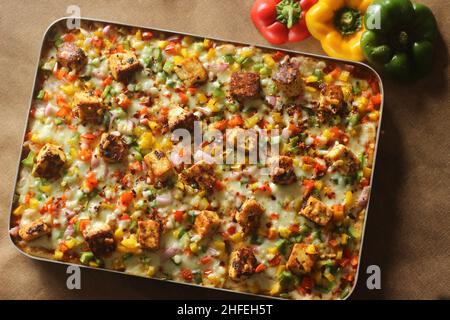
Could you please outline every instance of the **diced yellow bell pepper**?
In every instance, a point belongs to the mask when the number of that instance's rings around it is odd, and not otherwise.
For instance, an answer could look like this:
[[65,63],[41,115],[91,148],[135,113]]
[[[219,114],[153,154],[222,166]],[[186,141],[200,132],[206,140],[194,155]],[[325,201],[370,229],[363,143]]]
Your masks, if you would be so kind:
[[332,274],[328,272],[324,272],[324,274],[323,274],[326,279],[331,282],[335,280],[334,274],[333,276]]
[[51,192],[52,188],[53,187],[49,184],[47,185],[41,185],[39,186],[39,190],[44,193],[48,193]]
[[375,110],[373,111],[368,114],[368,118],[372,121],[374,122],[378,121],[379,117],[379,111],[377,110]]
[[230,236],[230,239],[234,242],[236,243],[242,241],[243,237],[243,236],[241,232],[236,232],[236,233]]
[[272,113],[272,117],[275,123],[281,123],[283,121],[283,117],[282,117],[281,113],[277,112],[273,112],[275,113]]
[[328,74],[324,76],[324,79],[325,83],[329,84],[333,82],[333,77],[329,74]]
[[311,244],[307,246],[306,250],[305,250],[307,254],[315,254],[317,253],[315,245]]
[[318,77],[313,75],[309,76],[306,79],[306,83],[314,83],[318,81]]
[[344,204],[345,208],[348,209],[351,205],[353,200],[353,196],[352,191],[347,191],[345,195]]
[[254,127],[260,120],[260,118],[258,114],[256,114],[251,117],[246,119],[245,119],[244,123],[246,128],[250,129]]
[[281,286],[279,282],[276,282],[272,287],[270,291],[270,294],[273,295],[277,295],[279,294],[281,290]]
[[189,247],[191,251],[191,252],[196,253],[199,251],[199,247],[198,244],[193,242],[194,243],[190,243]]
[[245,47],[243,48],[242,48],[239,54],[241,57],[246,58],[253,56],[255,52],[255,48],[253,47]]
[[116,238],[116,240],[122,239],[124,235],[123,230],[122,228],[117,228],[114,233],[114,238]]
[[341,235],[341,243],[342,245],[346,245],[348,241],[348,237],[349,237],[347,234],[343,233]]
[[154,141],[154,137],[152,133],[150,132],[146,132],[142,134],[138,141],[138,146],[139,144],[140,149],[148,150],[152,148]]
[[73,95],[75,91],[75,89],[73,85],[72,84],[69,84],[65,85],[61,85],[60,88],[65,94],[69,95]]
[[225,249],[225,242],[221,240],[217,240],[215,241],[214,241],[213,245],[216,250],[220,251],[224,251]]
[[364,167],[363,170],[363,176],[366,178],[370,178],[372,171],[372,169],[368,167]]
[[197,101],[201,104],[203,104],[207,102],[208,100],[208,99],[205,94],[201,93],[199,93],[195,96],[197,97]]
[[169,43],[168,41],[164,40],[159,40],[157,44],[160,49],[164,49]]
[[39,201],[35,198],[31,198],[29,202],[29,208],[34,209],[38,209],[39,207]]
[[130,249],[134,249],[138,247],[139,245],[137,241],[135,236],[133,235],[132,235],[128,238],[126,238],[121,241],[121,245],[122,245],[126,248]]
[[156,272],[156,268],[153,266],[149,266],[146,273],[148,275],[146,276],[152,277],[154,276]]
[[279,235],[283,238],[289,238],[291,234],[291,230],[290,232],[289,228],[283,227],[279,227],[281,228],[278,228]]
[[54,258],[57,260],[61,260],[63,258],[64,254],[64,253],[58,250],[55,250],[54,254]]
[[19,205],[13,212],[13,214],[17,216],[21,215],[24,211],[25,208],[24,205]]
[[308,92],[312,93],[317,92],[317,89],[313,87],[309,86],[305,86],[305,90]]
[[343,254],[343,250],[338,250],[336,254],[336,259],[338,260],[342,259]]
[[271,254],[276,254],[278,251],[277,247],[269,247],[268,249],[267,247],[267,252]]
[[[186,48],[182,48],[181,51],[181,53],[182,57],[187,58],[188,56],[188,50]],[[175,63],[177,63],[176,61]]]
[[276,63],[270,54],[264,54],[263,56],[263,60],[266,66],[271,69],[275,66]]
[[94,267],[95,268],[99,266],[99,264],[95,261],[89,261],[89,265],[90,267]]
[[77,244],[78,243],[76,239],[75,238],[71,238],[69,239],[64,242],[67,247],[67,248],[71,249],[75,247]]
[[323,182],[321,181],[315,181],[314,185],[316,189],[320,191],[321,190],[323,186]]
[[135,34],[135,38],[138,40],[142,40],[142,34],[140,28]]
[[338,78],[340,81],[347,82],[349,79],[350,73],[347,71],[342,71]]
[[208,61],[210,61],[214,58],[216,53],[214,48],[210,48],[207,53],[206,57]]
[[211,47],[212,43],[213,42],[209,39],[205,38],[203,41],[203,45],[206,49],[207,48]]

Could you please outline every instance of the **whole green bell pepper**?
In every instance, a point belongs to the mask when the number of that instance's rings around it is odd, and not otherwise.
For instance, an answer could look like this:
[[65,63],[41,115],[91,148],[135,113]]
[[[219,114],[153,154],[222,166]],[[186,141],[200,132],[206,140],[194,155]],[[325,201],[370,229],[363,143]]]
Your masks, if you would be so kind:
[[422,4],[412,4],[410,0],[375,0],[367,9],[364,21],[366,29],[361,38],[361,45],[364,55],[369,62],[383,69],[388,73],[400,80],[414,80],[426,74],[431,68],[433,60],[433,43],[438,33],[436,20],[431,10],[426,6]]

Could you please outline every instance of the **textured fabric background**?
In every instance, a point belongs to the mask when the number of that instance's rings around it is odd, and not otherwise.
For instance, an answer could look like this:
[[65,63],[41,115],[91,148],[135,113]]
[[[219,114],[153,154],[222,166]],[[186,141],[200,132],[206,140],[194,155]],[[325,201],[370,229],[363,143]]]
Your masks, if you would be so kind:
[[[384,80],[386,101],[371,204],[367,224],[360,277],[353,298],[414,299],[429,299],[450,298],[450,152],[449,125],[450,117],[448,51],[450,39],[450,1],[434,0],[422,0],[435,11],[441,33],[437,46],[436,62],[433,71],[428,77],[413,85],[408,86],[400,85],[388,80]],[[43,34],[52,21],[65,15],[67,6],[74,3],[80,6],[82,16],[166,29],[257,44],[267,44],[252,25],[249,15],[252,0],[214,0],[94,1],[12,1],[0,0],[0,71],[1,77],[0,98],[0,298],[13,299],[133,298],[148,299],[229,298],[246,299],[242,295],[161,282],[95,270],[82,270],[82,290],[69,291],[66,287],[66,268],[62,265],[34,260],[19,253],[10,242],[8,234],[9,208],[23,133],[38,55]],[[372,264],[380,265],[382,273],[382,290],[372,291],[366,289],[366,267]],[[307,52],[323,53],[317,41],[312,39],[288,47]]]

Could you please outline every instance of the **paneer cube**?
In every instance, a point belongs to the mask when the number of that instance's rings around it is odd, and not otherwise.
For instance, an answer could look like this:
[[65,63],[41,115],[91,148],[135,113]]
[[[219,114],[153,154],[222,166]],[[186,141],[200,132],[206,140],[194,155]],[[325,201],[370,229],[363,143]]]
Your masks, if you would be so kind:
[[258,98],[260,95],[260,78],[259,74],[251,72],[233,72],[231,76],[230,86],[229,91],[230,89],[230,95],[234,98],[239,101],[245,101],[243,100]]
[[204,210],[196,217],[194,225],[195,232],[203,238],[207,237],[213,234],[219,227],[221,223],[221,220],[217,213],[213,211]]
[[109,66],[111,73],[116,80],[123,81],[129,78],[133,73],[139,69],[140,65],[138,60],[134,52],[130,51],[126,51],[124,52],[118,52],[110,55],[109,60]]
[[170,109],[168,115],[168,126],[171,131],[178,129],[185,129],[191,132],[194,130],[194,123],[196,119],[192,111],[188,111],[179,106],[175,106]]
[[158,150],[154,150],[148,154],[143,158],[150,171],[155,177],[161,181],[164,181],[171,177],[173,173],[173,166],[171,161],[167,157],[164,152]]
[[236,148],[237,151],[248,151],[249,153],[254,152],[258,147],[258,131],[252,129],[246,130],[242,128],[237,127],[237,128],[230,129],[226,131],[226,135],[227,145],[231,148]]
[[58,47],[56,55],[57,61],[61,66],[66,67],[70,69],[79,71],[87,64],[87,59],[86,55],[82,49],[77,46],[72,42],[64,42]]
[[288,185],[294,183],[297,179],[296,175],[294,171],[293,160],[291,157],[285,156],[280,156],[277,161],[273,161],[271,168],[270,176],[273,183],[281,185]]
[[175,65],[174,70],[178,77],[184,82],[187,87],[191,87],[202,83],[206,81],[208,76],[206,71],[200,61],[196,58],[185,58],[187,59],[182,59],[179,63]]
[[256,200],[252,199],[247,199],[244,203],[240,209],[235,215],[236,220],[242,228],[244,233],[248,234],[249,233],[256,231],[260,223],[261,217],[264,213],[264,209]]
[[203,160],[201,160],[179,174],[180,181],[181,181],[185,184],[207,191],[211,191],[214,189],[216,181],[215,174],[215,169],[214,165],[207,162]]
[[145,221],[138,221],[138,232],[139,236],[138,237],[141,247],[147,249],[152,250],[156,250],[160,248],[161,225],[158,221],[154,220],[147,220]]
[[354,174],[358,169],[360,165],[360,162],[353,152],[349,148],[344,145],[340,144],[336,144],[325,156],[324,158],[330,166],[331,170],[338,170],[341,174],[346,175]]
[[112,132],[102,134],[99,146],[100,153],[106,162],[112,163],[116,163],[121,162],[125,159],[127,152],[127,146],[123,140],[121,134],[117,130]]
[[296,243],[293,247],[286,266],[290,271],[297,274],[306,273],[310,273],[314,265],[315,261],[315,255],[308,254],[306,251],[307,246],[306,244]]
[[303,80],[300,73],[298,65],[286,62],[279,65],[278,69],[273,78],[278,88],[285,96],[290,97],[295,97],[300,95],[303,93],[304,85]]
[[51,231],[50,227],[42,220],[44,219],[39,219],[37,220],[27,224],[24,226],[20,227],[19,232],[19,236],[25,241],[31,241],[45,235],[50,233]]
[[305,207],[299,213],[312,221],[317,224],[323,226],[327,225],[332,218],[333,214],[332,210],[325,204],[319,200],[312,196],[310,196],[307,201]]
[[36,158],[36,163],[33,169],[32,174],[48,180],[52,179],[56,179],[60,177],[61,173],[66,161],[66,157],[63,149],[59,146],[53,144],[47,143],[40,150]]
[[253,274],[257,265],[257,261],[253,251],[250,247],[241,247],[231,253],[230,257],[230,261],[228,273],[230,278],[234,280],[238,280],[243,277],[249,276]]
[[104,110],[101,97],[96,96],[93,91],[85,91],[83,92],[76,92],[73,99],[73,104],[75,113],[82,123],[96,123],[98,124],[102,122]]
[[328,85],[322,89],[320,93],[319,110],[322,111],[329,112],[333,114],[337,114],[343,107],[344,97],[341,86],[335,85]]
[[101,226],[91,227],[84,230],[83,235],[85,240],[88,244],[90,249],[94,254],[94,255],[99,256],[113,252],[115,250],[116,246],[113,236],[113,233],[110,226],[105,224]]

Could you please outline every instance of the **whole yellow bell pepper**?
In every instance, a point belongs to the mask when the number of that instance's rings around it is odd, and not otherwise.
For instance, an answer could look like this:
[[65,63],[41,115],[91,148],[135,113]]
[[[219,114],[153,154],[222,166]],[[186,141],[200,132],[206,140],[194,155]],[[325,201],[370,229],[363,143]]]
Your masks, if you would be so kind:
[[364,58],[360,45],[361,36],[364,31],[364,15],[372,0],[320,0],[306,13],[306,20],[307,26],[312,36],[319,40],[325,52],[332,57],[357,61],[362,61]]

